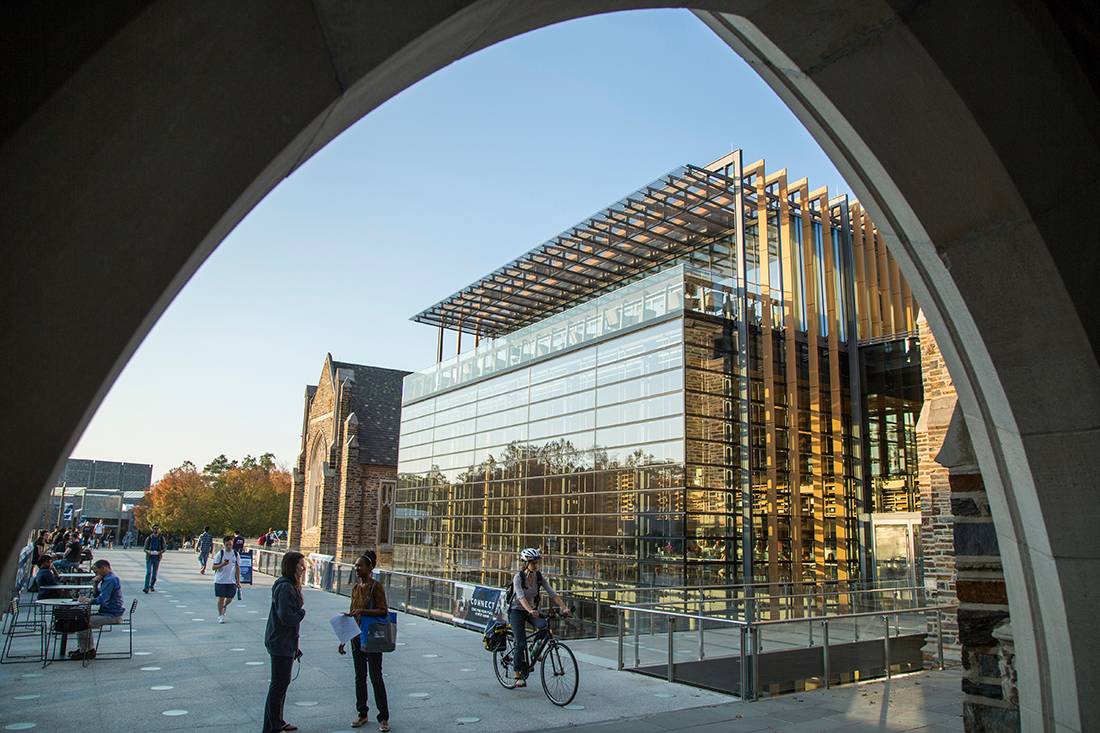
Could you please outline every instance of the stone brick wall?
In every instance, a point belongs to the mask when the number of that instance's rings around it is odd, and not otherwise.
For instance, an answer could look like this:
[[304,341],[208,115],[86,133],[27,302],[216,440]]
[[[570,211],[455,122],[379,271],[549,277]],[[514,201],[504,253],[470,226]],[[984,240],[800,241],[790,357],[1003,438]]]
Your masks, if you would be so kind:
[[956,409],[937,461],[948,469],[954,520],[954,545],[957,574],[956,589],[959,602],[958,620],[963,664],[966,674],[962,682],[964,722],[967,732],[1006,733],[1018,731],[1020,727],[1014,653],[1006,588],[995,529],[984,484],[978,469],[961,411]]
[[919,318],[924,404],[918,426],[919,476],[922,510],[922,550],[926,585],[937,590],[937,602],[958,602],[958,612],[945,621],[945,658],[960,660],[967,673],[962,682],[964,726],[969,733],[1007,733],[1020,730],[1014,656],[1006,590],[995,530],[984,485],[957,400],[957,394],[938,347],[922,314]]
[[[353,411],[353,391],[356,375],[352,369],[334,368],[330,356],[326,362],[316,388],[309,388],[306,392],[301,449],[293,475],[288,532],[290,546],[304,553],[315,552],[332,555],[339,561],[352,562],[366,549],[378,551],[380,564],[389,565],[393,554],[377,546],[378,498],[382,480],[396,480],[396,466],[384,466],[361,463],[360,447],[364,438],[359,418]],[[319,444],[325,451],[325,474],[319,524],[315,527],[304,527],[306,483],[314,451]]]
[[[939,348],[922,313],[918,318],[917,324],[920,340],[924,401],[917,425],[918,480],[921,502],[921,548],[925,585],[934,595],[936,602],[951,603],[956,602],[956,571],[951,488],[948,469],[936,462],[936,457],[942,447],[957,400],[957,393],[948,373]],[[944,659],[958,662],[961,658],[957,616],[952,613],[944,615]],[[929,660],[936,653],[933,643],[925,647]]]

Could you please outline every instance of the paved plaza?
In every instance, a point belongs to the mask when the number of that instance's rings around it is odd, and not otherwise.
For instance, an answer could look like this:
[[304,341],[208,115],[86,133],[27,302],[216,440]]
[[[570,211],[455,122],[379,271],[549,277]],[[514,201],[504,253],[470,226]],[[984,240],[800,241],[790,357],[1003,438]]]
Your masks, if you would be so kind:
[[[494,679],[489,655],[481,648],[480,634],[399,613],[399,648],[384,658],[393,729],[413,731],[466,729],[501,731],[566,729],[639,732],[675,730],[716,731],[911,730],[938,731],[961,730],[959,681],[957,672],[914,675],[888,683],[861,685],[746,704],[726,696],[612,669],[599,658],[581,654],[581,688],[570,710],[551,705],[536,682],[525,690],[505,691]],[[121,577],[126,600],[140,600],[134,619],[134,659],[93,661],[86,669],[73,662],[56,662],[44,669],[37,663],[0,666],[0,729],[57,731],[74,727],[100,731],[259,730],[268,678],[268,657],[262,643],[272,578],[258,574],[241,602],[232,604],[226,625],[217,625],[211,575],[199,576],[192,552],[169,552],[163,560],[157,593],[141,594],[144,560],[141,551],[103,551]],[[355,714],[351,658],[339,656],[327,620],[347,608],[347,598],[307,589],[302,639],[303,661],[289,692],[285,717],[304,733],[346,731]],[[103,651],[125,648],[126,633],[118,628],[103,637]]]

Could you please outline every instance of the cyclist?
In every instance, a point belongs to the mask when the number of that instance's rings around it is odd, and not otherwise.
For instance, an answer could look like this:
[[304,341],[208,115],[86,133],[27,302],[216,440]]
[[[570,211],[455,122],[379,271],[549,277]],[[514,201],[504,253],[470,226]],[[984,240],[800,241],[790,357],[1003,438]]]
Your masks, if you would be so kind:
[[524,687],[527,668],[526,650],[526,624],[530,623],[538,631],[546,628],[547,622],[539,613],[540,590],[544,588],[549,596],[560,608],[564,616],[571,614],[565,603],[549,585],[539,570],[541,554],[537,548],[526,548],[520,552],[521,568],[513,577],[512,587],[514,595],[509,610],[509,622],[515,639],[515,654],[514,667],[516,687]]

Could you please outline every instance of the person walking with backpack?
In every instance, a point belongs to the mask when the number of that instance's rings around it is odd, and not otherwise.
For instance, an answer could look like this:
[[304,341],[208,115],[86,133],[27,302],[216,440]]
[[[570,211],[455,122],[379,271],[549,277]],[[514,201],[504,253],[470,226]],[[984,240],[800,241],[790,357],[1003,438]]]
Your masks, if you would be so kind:
[[301,587],[306,568],[304,556],[297,551],[289,551],[283,555],[280,568],[281,574],[272,587],[272,598],[265,635],[265,644],[271,659],[271,674],[268,694],[266,700],[262,733],[278,733],[297,729],[283,719],[285,699],[290,682],[293,662],[302,656],[298,646],[300,625],[305,616],[304,603]]
[[209,531],[209,526],[205,526],[203,532],[198,538],[196,545],[198,558],[198,562],[201,564],[200,574],[205,574],[210,554],[213,552],[213,538]]
[[[362,649],[360,636],[356,636],[351,640],[355,677],[357,719],[350,726],[357,729],[369,722],[369,708],[367,690],[368,673],[373,691],[380,731],[390,731],[387,693],[382,673],[382,652],[368,652]],[[376,553],[368,550],[354,563],[358,581],[352,589],[350,610],[347,615],[355,617],[358,622],[363,616],[386,617],[389,613],[385,592],[383,585],[371,577],[376,563]],[[345,654],[345,643],[340,643],[338,649],[338,654]]]
[[218,617],[216,622],[222,625],[225,621],[225,615],[230,604],[240,589],[240,556],[233,548],[233,536],[225,536],[223,540],[223,548],[214,556],[212,568],[215,572],[214,583],[215,595],[217,599]]
[[144,544],[144,548],[146,559],[146,573],[143,593],[155,592],[155,586],[160,562],[166,547],[164,538],[160,535],[159,526],[153,525],[152,534],[147,537]]
[[539,632],[547,626],[547,620],[541,617],[538,610],[541,599],[541,589],[545,589],[548,595],[560,608],[564,616],[570,616],[570,609],[547,582],[540,572],[541,552],[536,548],[528,548],[520,551],[520,559],[523,564],[519,572],[514,575],[512,585],[507,598],[509,605],[508,615],[515,642],[514,670],[517,688],[526,686],[527,663],[526,634],[526,624],[530,623]]

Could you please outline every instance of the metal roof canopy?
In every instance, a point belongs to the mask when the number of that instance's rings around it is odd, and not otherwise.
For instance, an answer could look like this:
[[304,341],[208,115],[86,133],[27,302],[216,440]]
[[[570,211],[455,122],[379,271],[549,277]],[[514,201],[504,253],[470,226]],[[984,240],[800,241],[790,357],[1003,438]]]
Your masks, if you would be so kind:
[[518,330],[672,261],[731,232],[735,226],[737,180],[716,171],[689,165],[676,169],[438,303],[412,317],[413,321],[493,338]]

